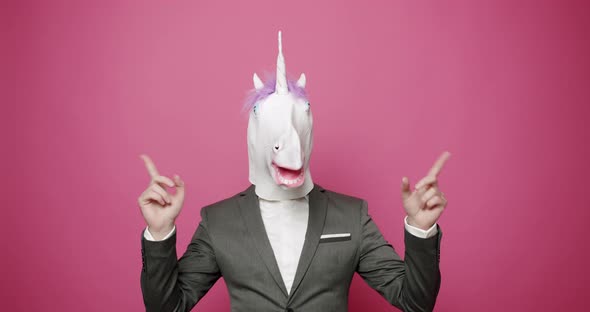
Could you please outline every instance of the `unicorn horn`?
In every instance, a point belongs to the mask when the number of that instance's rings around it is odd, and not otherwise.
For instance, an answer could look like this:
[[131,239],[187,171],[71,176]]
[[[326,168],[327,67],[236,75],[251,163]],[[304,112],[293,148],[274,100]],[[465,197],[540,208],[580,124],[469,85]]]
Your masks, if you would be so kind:
[[275,92],[279,94],[288,94],[288,88],[286,74],[285,61],[282,52],[282,45],[281,30],[278,33],[278,43],[279,51],[277,61],[277,68],[276,81]]

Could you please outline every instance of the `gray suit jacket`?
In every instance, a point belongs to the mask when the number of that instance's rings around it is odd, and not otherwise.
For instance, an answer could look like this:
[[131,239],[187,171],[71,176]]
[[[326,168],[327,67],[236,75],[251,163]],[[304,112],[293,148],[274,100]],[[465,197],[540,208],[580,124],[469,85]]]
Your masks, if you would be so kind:
[[[176,233],[164,241],[148,241],[141,235],[143,266],[140,279],[144,302],[147,311],[190,311],[220,277],[224,278],[231,300],[231,311],[301,311],[310,312],[347,311],[348,295],[353,274],[357,272],[367,283],[393,305],[404,311],[432,311],[440,287],[439,254],[442,232],[439,225],[437,235],[426,239],[416,237],[405,230],[405,262],[401,259],[392,246],[386,241],[368,213],[367,202],[362,199],[326,190],[316,183],[309,195],[309,222],[301,255],[291,291],[288,295],[266,233],[253,185],[233,196],[202,208],[201,213],[202,219],[184,255],[177,261],[176,244]],[[320,239],[321,234],[350,233],[349,237]]]

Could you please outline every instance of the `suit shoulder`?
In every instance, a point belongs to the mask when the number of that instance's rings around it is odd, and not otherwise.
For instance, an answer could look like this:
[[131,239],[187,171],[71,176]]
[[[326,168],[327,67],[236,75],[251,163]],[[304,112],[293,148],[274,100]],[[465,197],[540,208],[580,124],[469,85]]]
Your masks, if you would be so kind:
[[201,214],[206,213],[219,213],[227,210],[228,209],[234,209],[238,206],[237,200],[245,191],[241,191],[230,196],[216,201],[205,206],[201,208]]

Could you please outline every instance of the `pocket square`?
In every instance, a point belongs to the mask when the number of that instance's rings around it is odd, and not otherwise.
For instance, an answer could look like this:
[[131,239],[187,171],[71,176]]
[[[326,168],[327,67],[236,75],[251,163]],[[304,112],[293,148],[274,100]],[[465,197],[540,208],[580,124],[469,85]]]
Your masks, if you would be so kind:
[[320,236],[320,242],[331,242],[340,241],[351,240],[351,233],[337,233],[333,234],[324,234]]

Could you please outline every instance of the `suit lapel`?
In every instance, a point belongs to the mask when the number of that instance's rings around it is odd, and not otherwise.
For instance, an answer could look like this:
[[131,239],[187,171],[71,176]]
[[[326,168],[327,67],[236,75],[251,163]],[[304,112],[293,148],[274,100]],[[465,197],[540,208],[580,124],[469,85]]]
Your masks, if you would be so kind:
[[318,246],[321,234],[325,223],[328,201],[323,189],[319,184],[314,184],[314,187],[309,194],[309,211],[308,224],[303,247],[290,294],[288,294],[269,240],[265,229],[260,210],[258,197],[255,193],[255,186],[253,185],[240,194],[238,201],[239,202],[241,215],[245,222],[251,238],[263,262],[271,274],[274,280],[285,296],[291,300],[312,261],[313,257]]
[[278,267],[268,236],[265,229],[260,210],[258,197],[254,191],[255,186],[251,185],[248,189],[241,193],[239,198],[240,212],[245,222],[251,238],[262,260],[278,286],[286,297],[288,296],[286,288]]
[[309,219],[303,247],[294,279],[291,291],[289,295],[289,301],[292,299],[307,270],[311,263],[316,250],[318,246],[325,222],[328,202],[327,197],[324,193],[324,189],[316,183],[309,195]]

